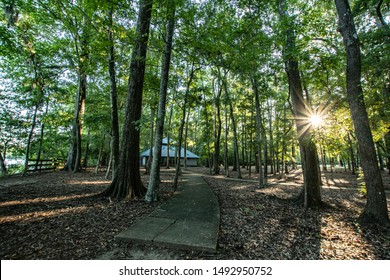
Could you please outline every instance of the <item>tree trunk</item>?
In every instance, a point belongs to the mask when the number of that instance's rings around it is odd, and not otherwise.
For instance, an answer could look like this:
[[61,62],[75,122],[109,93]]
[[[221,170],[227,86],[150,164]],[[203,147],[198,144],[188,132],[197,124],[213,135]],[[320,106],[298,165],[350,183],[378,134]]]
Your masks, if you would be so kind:
[[264,155],[263,159],[264,163],[264,176],[265,180],[267,180],[268,174],[268,147],[266,131],[264,123],[264,121],[265,115],[264,117],[263,112],[261,109],[261,134],[263,150]]
[[347,137],[348,135],[348,140],[350,156],[351,160],[351,170],[353,175],[356,175],[357,166],[354,151],[353,144],[350,136],[350,132],[348,132]]
[[89,126],[87,136],[87,142],[85,148],[84,159],[83,164],[83,168],[86,170],[88,166],[89,155],[90,139],[90,133],[91,129]]
[[42,150],[43,141],[44,133],[44,125],[42,122],[41,126],[40,135],[38,146],[37,155],[35,165],[35,170],[38,170],[38,166],[41,158]]
[[[280,174],[280,151],[279,153],[281,139],[280,138],[280,133],[276,133],[275,137],[276,137],[274,148],[274,169],[276,173],[274,174]],[[280,115],[279,117],[277,112],[275,118],[275,125],[274,129],[276,132],[280,131]],[[283,151],[283,146],[282,149]],[[282,167],[283,169],[283,166]]]
[[[289,23],[286,32],[286,44],[283,51],[289,85],[289,90],[292,102],[301,154],[304,179],[304,204],[305,208],[317,207],[321,205],[321,195],[320,191],[321,181],[319,164],[316,146],[311,137],[311,125],[308,119],[310,116],[310,112],[308,106],[304,100],[302,85],[300,77],[298,61],[294,56],[295,48],[295,36],[293,27]],[[290,20],[287,15],[285,4],[285,0],[280,0],[280,14],[283,19],[288,21]]]
[[100,147],[99,151],[96,165],[95,170],[95,174],[98,174],[100,165],[102,158],[104,143],[102,143],[102,145]]
[[228,140],[229,126],[228,113],[226,107],[225,110],[225,129],[224,154],[224,163],[225,177],[230,177],[229,170],[229,164],[228,145]]
[[220,172],[219,160],[220,154],[220,142],[222,127],[220,102],[221,97],[222,89],[221,83],[223,78],[222,77],[220,72],[220,68],[218,68],[218,74],[219,86],[217,90],[215,88],[214,81],[213,84],[213,105],[215,113],[213,125],[214,135],[214,142],[213,165],[213,174],[217,176]]
[[173,109],[172,107],[170,110],[168,125],[167,134],[167,159],[166,168],[169,169],[170,167],[170,129],[172,121]]
[[110,174],[110,171],[112,167],[113,156],[112,151],[112,140],[111,138],[110,144],[110,148],[109,161],[106,172],[105,178],[108,179]]
[[386,133],[385,138],[386,155],[387,161],[387,167],[389,175],[390,173],[390,131]]
[[114,40],[112,32],[113,22],[113,5],[111,2],[108,16],[109,22],[108,30],[109,52],[109,65],[110,87],[111,115],[112,136],[111,143],[111,159],[110,159],[112,167],[112,178],[114,178],[115,174],[119,164],[119,150],[120,146],[119,123],[118,114],[117,93],[116,72],[115,61],[115,57]]
[[384,162],[381,151],[380,150],[380,146],[379,142],[380,141],[376,142],[377,154],[378,155],[379,167],[381,171],[384,171]]
[[296,153],[296,149],[295,145],[296,147],[295,141],[292,141],[291,144],[291,149],[292,165],[292,170],[297,170]]
[[146,189],[141,181],[140,168],[140,129],[139,125],[141,117],[142,107],[142,98],[148,40],[153,0],[141,0],[139,4],[139,9],[136,34],[131,61],[126,104],[125,117],[123,129],[119,165],[112,183],[108,189],[102,195],[108,196],[112,199],[119,201],[125,199],[130,199],[136,197],[140,198],[145,195]]
[[179,129],[179,133],[177,151],[176,150],[177,155],[176,170],[174,180],[174,189],[176,190],[178,186],[178,180],[179,176],[181,173],[181,151],[183,136],[186,114],[186,110],[188,98],[190,91],[190,86],[193,80],[195,72],[198,69],[194,69],[194,64],[193,62],[191,69],[191,70],[187,84],[183,103],[182,108],[182,116],[181,123]]
[[[210,130],[208,129],[206,129],[207,141],[207,158],[206,167],[209,167],[209,174],[212,174],[212,156],[210,144]],[[207,106],[207,101],[205,95],[205,93],[203,93],[203,98],[205,114],[206,127],[208,128],[209,126],[209,116]]]
[[153,104],[151,107],[151,115],[149,137],[149,154],[148,159],[145,166],[146,174],[150,174],[151,166],[152,166],[153,154],[154,140],[153,142],[154,137],[154,133],[155,115],[155,108]]
[[230,111],[230,116],[232,124],[233,135],[234,139],[234,145],[235,163],[237,171],[237,178],[240,179],[242,178],[241,171],[239,154],[238,137],[236,121],[234,114],[232,102],[229,96],[228,90],[227,87],[225,79],[223,83],[223,84],[226,96]]
[[187,145],[188,129],[188,123],[189,119],[190,111],[188,111],[186,119],[184,134],[184,170],[188,169],[187,168]]
[[[160,85],[159,100],[155,135],[154,150],[153,160],[150,174],[150,178],[147,192],[145,198],[145,200],[149,202],[153,201],[157,201],[159,197],[158,188],[160,181],[160,165],[159,165],[161,157],[162,143],[164,126],[166,109],[167,87],[168,89],[169,73],[173,41],[173,37],[175,21],[175,4],[174,0],[169,0],[167,4],[167,22],[166,41],[163,60],[162,64]],[[167,153],[169,155],[169,146]],[[169,162],[169,156],[168,157]]]
[[266,182],[266,179],[264,175],[262,163],[262,139],[261,135],[262,131],[262,118],[260,105],[259,96],[259,92],[258,83],[256,77],[252,76],[251,75],[251,79],[253,91],[255,97],[256,117],[256,128],[257,150],[257,157],[259,169],[259,185],[261,188],[265,186]]
[[272,107],[269,101],[269,99],[267,99],[268,118],[269,134],[269,151],[270,149],[269,156],[269,161],[271,169],[270,172],[271,174],[275,175],[274,162],[274,153],[275,155],[274,146],[273,134],[272,117]]
[[342,35],[346,51],[347,61],[346,73],[347,95],[359,148],[360,160],[364,175],[367,192],[367,202],[364,210],[360,217],[363,222],[367,222],[385,224],[389,223],[387,204],[381,173],[379,169],[373,139],[365,106],[363,93],[361,85],[361,64],[360,45],[353,18],[349,5],[348,0],[334,0],[339,18],[339,30]]
[[287,128],[287,105],[285,105],[283,109],[283,127],[282,146],[282,154],[281,158],[282,164],[282,174],[286,173],[287,175],[288,173],[288,167],[286,158],[287,150],[287,135],[291,129],[291,127]]
[[[32,62],[34,78],[34,84],[31,85],[31,94],[35,95],[35,100],[36,100],[31,127],[28,137],[27,142],[25,162],[24,170],[24,174],[26,174],[28,167],[28,158],[29,160],[31,142],[36,124],[37,114],[39,108],[43,102],[44,94],[43,90],[44,86],[44,82],[43,78],[41,74],[38,58],[32,46],[30,39],[25,38],[24,42],[28,48],[29,52],[29,57]],[[37,94],[34,90],[34,87],[37,87]]]
[[321,144],[320,148],[321,158],[322,165],[322,169],[323,171],[327,171],[326,155],[326,150]]
[[76,155],[76,148],[75,141],[76,127],[74,123],[73,123],[71,132],[70,143],[68,153],[67,160],[63,169],[65,171],[70,171],[74,170],[74,167]]
[[86,87],[87,77],[85,72],[83,72],[80,77],[80,81],[78,97],[78,101],[79,101],[76,109],[75,110],[76,142],[76,156],[74,166],[74,172],[79,172],[81,169],[81,164],[82,142],[82,117],[84,113],[85,100],[86,96]]
[[4,175],[7,174],[7,168],[6,168],[4,159],[1,153],[0,154],[0,175]]
[[38,165],[41,158],[43,143],[44,134],[44,130],[45,126],[43,120],[46,115],[47,115],[48,111],[49,102],[47,100],[46,105],[44,116],[41,121],[41,128],[39,142],[36,161],[35,168],[36,171],[38,169]]
[[31,142],[34,131],[36,125],[37,113],[39,105],[37,104],[36,103],[33,115],[33,118],[30,131],[28,136],[26,148],[25,162],[24,169],[24,174],[26,174],[28,170],[28,164],[30,152]]
[[254,123],[253,125],[254,117],[254,111],[252,106],[251,112],[251,116],[250,120],[251,120],[250,128],[251,126],[249,138],[250,144],[249,152],[248,165],[248,176],[251,177],[252,175],[252,163],[253,145],[253,131]]
[[242,168],[246,169],[247,156],[248,148],[247,150],[246,132],[246,111],[244,108],[243,115],[244,115],[243,118],[242,122],[243,122],[241,134],[241,144],[242,142],[241,149],[241,156],[242,162],[241,164]]
[[[79,42],[75,39],[76,52],[78,56],[78,88],[75,101],[74,116],[71,134],[71,138],[70,145],[68,153],[67,162],[65,165],[64,170],[78,172],[81,170],[81,160],[82,138],[82,119],[84,112],[84,108],[86,95],[87,83],[87,63],[89,58],[88,43],[88,33],[85,26],[83,26],[83,33]],[[81,52],[79,55],[78,44],[80,44]],[[76,38],[80,38],[77,35]]]

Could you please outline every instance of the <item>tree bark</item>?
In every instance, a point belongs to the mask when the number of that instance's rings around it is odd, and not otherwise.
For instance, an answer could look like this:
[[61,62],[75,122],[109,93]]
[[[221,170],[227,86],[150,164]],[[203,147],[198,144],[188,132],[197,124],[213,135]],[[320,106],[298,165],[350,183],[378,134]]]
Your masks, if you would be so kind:
[[1,153],[0,154],[0,175],[4,175],[7,174],[7,169],[5,165],[5,162]]
[[232,124],[232,127],[234,139],[234,146],[235,162],[237,170],[237,176],[236,178],[240,179],[242,178],[241,171],[239,154],[238,137],[236,121],[234,114],[232,102],[229,96],[228,90],[227,87],[226,80],[224,80],[223,83],[224,88],[226,96],[230,111],[230,116]]
[[112,140],[111,138],[110,144],[110,148],[109,161],[106,172],[105,178],[108,179],[110,174],[110,171],[112,167],[113,156],[112,153]]
[[49,100],[46,101],[45,111],[44,115],[41,120],[41,126],[39,142],[36,161],[35,168],[35,170],[37,170],[39,162],[40,161],[43,147],[43,142],[45,125],[43,121],[46,116],[47,116],[48,112],[49,104]]
[[230,177],[229,170],[229,164],[228,145],[228,140],[229,128],[228,111],[226,107],[225,110],[225,129],[224,154],[224,163],[225,177]]
[[168,121],[167,138],[167,159],[166,168],[169,169],[170,169],[170,127],[171,127],[173,111],[173,106],[170,110],[169,118]]
[[269,156],[270,154],[269,160],[270,166],[271,168],[270,173],[274,175],[276,174],[275,171],[274,164],[275,154],[273,134],[272,117],[272,106],[269,101],[269,99],[267,99],[268,118],[269,134],[269,151],[270,149]]
[[85,148],[84,158],[83,165],[84,170],[86,170],[88,166],[89,156],[90,140],[91,137],[90,136],[91,129],[89,126],[87,136],[87,142]]
[[[75,45],[76,51],[78,58],[78,88],[75,101],[74,116],[71,134],[71,138],[70,145],[68,153],[67,161],[63,170],[77,172],[81,171],[81,166],[82,134],[82,119],[84,112],[84,108],[86,96],[87,84],[87,63],[89,58],[88,41],[88,31],[86,30],[86,26],[83,26],[83,32],[80,37],[78,34],[75,38]],[[81,49],[79,53],[79,43]]]
[[[145,198],[147,202],[156,201],[159,199],[159,194],[158,189],[160,181],[160,164],[162,147],[162,143],[166,110],[167,91],[169,79],[169,70],[171,61],[171,57],[173,41],[173,37],[175,21],[175,4],[174,0],[169,0],[167,4],[167,29],[165,37],[166,41],[161,71],[161,75],[158,107],[156,127],[155,133],[154,152],[148,188]],[[167,156],[168,156],[167,160],[169,161],[169,145],[168,147]]]
[[[210,138],[211,138],[209,129],[206,130],[207,140],[207,159],[206,166],[209,167],[209,173],[212,174],[212,156],[210,144]],[[205,116],[206,128],[210,127],[209,124],[209,118],[207,102],[205,95],[205,93],[203,93],[203,97]]]
[[188,130],[188,121],[189,123],[190,109],[187,114],[185,125],[184,134],[184,158],[183,156],[184,162],[184,170],[188,169],[187,168],[187,146]]
[[184,128],[186,116],[186,110],[188,98],[190,91],[190,86],[193,80],[195,72],[198,69],[194,69],[194,63],[192,63],[191,70],[187,84],[183,103],[182,108],[182,116],[181,123],[179,129],[179,133],[177,150],[176,151],[177,155],[176,170],[174,180],[174,189],[176,190],[178,186],[178,180],[179,176],[181,173],[181,151],[183,135]]
[[247,156],[248,150],[247,146],[246,131],[246,111],[244,108],[243,112],[242,129],[240,135],[241,133],[241,144],[242,142],[241,149],[241,157],[242,161],[241,165],[244,170],[247,166],[246,165],[247,160],[248,162]]
[[[252,163],[253,145],[253,135],[254,119],[254,111],[252,106],[251,110],[250,127],[251,127],[249,135],[249,146],[250,144],[249,150],[248,167],[248,176],[251,177],[252,175]],[[252,103],[253,105],[253,100]]]
[[[27,174],[26,173],[28,169],[28,163],[30,152],[31,141],[33,136],[37,121],[37,115],[39,107],[42,105],[43,101],[44,93],[43,94],[44,82],[40,72],[39,63],[38,63],[36,54],[31,46],[30,47],[31,43],[27,38],[25,43],[29,46],[30,58],[32,62],[34,75],[34,83],[37,88],[38,92],[38,96],[36,96],[37,100],[35,104],[35,110],[34,108],[33,118],[30,131],[28,136],[26,149],[24,174]],[[32,93],[34,93],[33,90]]]
[[74,164],[74,168],[73,171],[78,173],[81,169],[82,146],[82,133],[83,123],[82,118],[84,114],[85,101],[86,95],[86,89],[87,77],[86,72],[82,72],[80,76],[80,82],[78,96],[77,98],[78,102],[76,102],[75,115],[75,123],[76,131],[75,129],[76,135],[75,133],[76,139],[76,156]]
[[30,130],[27,141],[25,159],[24,170],[24,174],[26,174],[28,170],[28,166],[30,151],[32,137],[34,133],[34,130],[36,125],[37,113],[39,105],[37,104],[36,103],[33,115],[33,118]]
[[385,138],[386,157],[387,161],[387,167],[389,175],[390,173],[390,131],[386,133]]
[[357,170],[356,164],[356,160],[355,158],[353,144],[350,136],[350,132],[349,131],[347,135],[348,139],[349,149],[351,161],[351,171],[353,175],[356,175],[356,168]]
[[321,144],[320,149],[321,159],[322,165],[322,169],[323,171],[327,171],[326,155],[326,150]]
[[367,115],[361,83],[361,63],[360,44],[348,0],[334,0],[339,18],[339,30],[342,35],[346,51],[347,60],[346,73],[347,95],[356,136],[358,142],[360,159],[367,191],[367,201],[363,212],[360,217],[362,222],[389,224],[386,196],[380,171],[378,165],[375,148],[369,123],[368,115]]
[[[292,102],[297,131],[301,154],[304,179],[304,204],[305,208],[319,207],[321,204],[321,195],[320,191],[321,181],[319,164],[316,145],[311,138],[311,125],[308,119],[310,116],[310,112],[307,104],[304,99],[300,75],[298,62],[293,53],[296,51],[294,30],[289,22],[286,31],[286,44],[283,51],[287,76],[288,77],[289,89]],[[282,19],[288,22],[290,20],[287,15],[285,4],[285,0],[280,0],[280,9],[279,11]]]
[[95,174],[98,174],[100,166],[101,160],[102,162],[102,158],[104,143],[102,143],[99,149],[98,158],[97,156],[97,161],[95,169]]
[[256,78],[257,77],[251,76],[251,79],[253,91],[255,97],[256,117],[256,128],[257,150],[257,157],[259,169],[259,185],[261,188],[265,186],[266,182],[266,177],[265,179],[262,163],[262,139],[261,135],[262,131],[262,120],[260,104],[259,97],[259,91],[258,82]]
[[219,162],[220,152],[220,143],[222,127],[220,102],[222,90],[222,86],[220,84],[222,81],[222,77],[220,73],[220,68],[218,68],[218,74],[219,86],[217,90],[215,89],[215,85],[213,85],[213,104],[215,112],[213,125],[214,135],[214,144],[213,163],[213,167],[212,171],[214,175],[218,175],[220,172]]
[[378,158],[380,171],[384,171],[385,166],[382,154],[380,150],[381,149],[380,146],[380,142],[378,142],[380,141],[376,142],[376,147]]
[[140,131],[139,127],[142,109],[142,98],[148,41],[153,0],[140,0],[139,7],[136,35],[132,54],[126,104],[125,117],[123,129],[119,165],[112,183],[108,189],[102,195],[108,196],[112,199],[118,201],[125,199],[131,199],[136,197],[140,198],[145,195],[146,189],[141,181],[140,168]]
[[291,149],[292,165],[292,170],[297,170],[296,154],[296,145],[295,141],[292,141],[291,144]]
[[153,142],[154,136],[154,132],[155,118],[156,110],[155,105],[154,103],[151,107],[151,117],[150,124],[149,141],[150,145],[149,146],[149,154],[148,159],[145,165],[146,174],[150,174],[153,158],[153,154],[154,140]]
[[111,145],[111,163],[113,172],[112,173],[112,178],[114,178],[115,174],[119,164],[119,150],[120,146],[119,123],[118,113],[117,94],[116,69],[115,62],[115,55],[114,40],[112,31],[113,25],[113,5],[111,2],[108,17],[109,22],[108,27],[109,54],[109,65],[110,87],[111,115],[112,134]]
[[287,150],[287,136],[289,132],[291,129],[291,127],[287,128],[287,105],[284,105],[283,112],[283,127],[282,146],[282,154],[281,158],[282,164],[282,174],[286,173],[286,174],[290,173],[288,171],[288,167],[286,158]]
[[[279,150],[280,146],[280,134],[281,133],[276,133],[275,138],[276,138],[274,148],[274,175],[278,173],[279,175],[280,173],[280,154]],[[276,113],[275,118],[275,125],[274,130],[277,132],[280,130],[280,118],[278,115],[278,113]]]

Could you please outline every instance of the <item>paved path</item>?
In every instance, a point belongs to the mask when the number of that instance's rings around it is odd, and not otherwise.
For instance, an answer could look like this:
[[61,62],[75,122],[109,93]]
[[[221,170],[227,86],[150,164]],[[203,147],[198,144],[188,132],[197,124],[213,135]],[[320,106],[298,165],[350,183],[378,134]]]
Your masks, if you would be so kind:
[[220,214],[218,201],[208,185],[199,174],[192,174],[184,173],[181,185],[171,198],[164,204],[160,206],[148,216],[116,236],[116,240],[120,242],[127,242],[131,241],[141,243],[152,243],[156,245],[166,246],[176,248],[189,249],[212,252],[216,252],[219,228]]

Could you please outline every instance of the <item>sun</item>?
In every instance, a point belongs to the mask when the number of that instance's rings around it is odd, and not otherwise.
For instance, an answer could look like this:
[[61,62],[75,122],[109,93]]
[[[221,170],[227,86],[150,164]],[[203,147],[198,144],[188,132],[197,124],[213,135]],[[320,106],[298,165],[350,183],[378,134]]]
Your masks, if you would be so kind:
[[316,128],[320,127],[323,123],[324,122],[323,118],[319,115],[314,114],[310,116],[309,121],[311,125],[315,128]]

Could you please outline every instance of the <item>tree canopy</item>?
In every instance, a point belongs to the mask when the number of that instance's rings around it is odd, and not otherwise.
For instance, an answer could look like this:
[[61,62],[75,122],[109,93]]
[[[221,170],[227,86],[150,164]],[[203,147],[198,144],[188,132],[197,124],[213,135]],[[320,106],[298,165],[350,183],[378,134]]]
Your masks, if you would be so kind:
[[[232,0],[158,0],[146,2],[151,6],[150,28],[143,33],[138,30],[141,13],[137,6],[145,1],[86,1],[6,0],[0,4],[0,143],[1,162],[13,159],[36,160],[47,158],[62,160],[68,169],[76,172],[89,164],[108,164],[114,157],[114,171],[120,170],[118,153],[128,153],[123,144],[129,137],[138,138],[136,153],[152,146],[157,113],[163,65],[168,68],[164,119],[161,138],[169,137],[172,142],[191,150],[201,156],[199,164],[210,167],[211,173],[218,174],[220,165],[231,166],[236,170],[255,166],[260,175],[260,185],[265,186],[267,173],[282,174],[306,162],[299,135],[310,131],[308,141],[318,152],[319,167],[323,170],[333,169],[336,163],[353,173],[358,172],[361,162],[358,143],[347,97],[346,76],[347,54],[339,28],[336,6],[333,1],[305,0],[268,1]],[[390,12],[390,1],[369,1],[349,0],[361,52],[361,87],[379,169],[390,169],[390,30],[388,23]],[[141,72],[131,70],[145,58],[144,78],[135,90],[141,87],[139,108],[130,107],[135,101],[129,98],[133,78]],[[296,63],[296,73],[300,78],[302,109],[294,106],[294,88],[288,62]],[[174,6],[174,28],[171,45],[170,64],[165,61],[168,22],[173,13],[169,6]],[[146,35],[147,55],[133,51]],[[302,130],[292,124],[304,121],[306,127]],[[12,167],[5,165],[1,172],[13,172]],[[134,119],[128,120],[129,113],[139,110]],[[127,125],[132,126],[134,134],[126,132]],[[122,157],[122,161],[131,161],[129,157]]]

